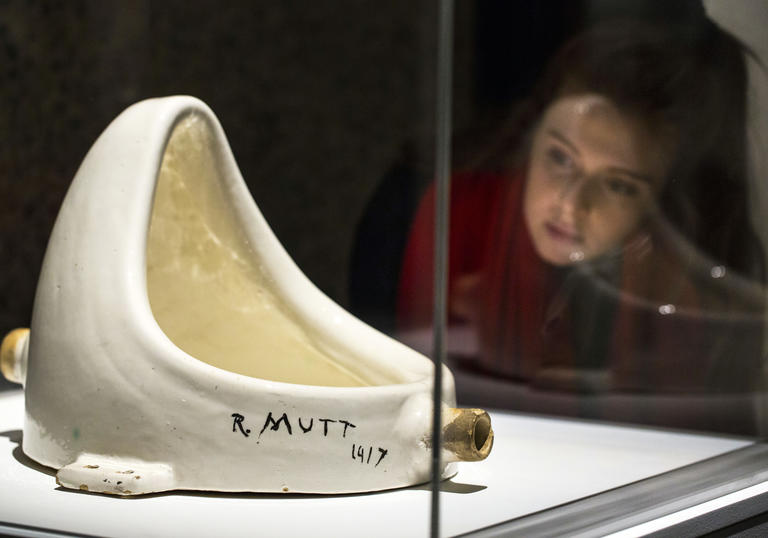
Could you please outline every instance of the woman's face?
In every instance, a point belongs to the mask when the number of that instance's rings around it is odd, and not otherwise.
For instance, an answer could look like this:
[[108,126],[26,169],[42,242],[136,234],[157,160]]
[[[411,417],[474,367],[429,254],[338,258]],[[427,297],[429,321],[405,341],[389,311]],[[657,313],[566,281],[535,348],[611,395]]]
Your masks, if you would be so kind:
[[536,251],[544,261],[557,266],[569,265],[595,258],[621,246],[642,226],[660,188],[666,167],[661,146],[640,123],[622,112],[609,100],[595,93],[560,97],[548,107],[534,133],[527,174],[527,183],[524,198],[524,216]]

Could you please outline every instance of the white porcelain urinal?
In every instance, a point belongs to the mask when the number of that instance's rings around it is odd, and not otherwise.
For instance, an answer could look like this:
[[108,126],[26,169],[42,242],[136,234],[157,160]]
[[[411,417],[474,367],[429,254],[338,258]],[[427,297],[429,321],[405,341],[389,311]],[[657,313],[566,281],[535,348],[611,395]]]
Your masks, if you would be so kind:
[[[129,496],[173,489],[233,491],[343,493],[402,487],[430,480],[432,361],[363,324],[326,297],[303,275],[278,242],[248,193],[218,120],[205,104],[189,96],[146,100],[126,109],[103,133],[90,150],[71,185],[51,235],[38,285],[31,328],[10,332],[2,344],[2,373],[25,386],[24,454],[58,471],[56,481],[64,487]],[[445,370],[443,476],[452,475],[455,460],[482,460],[490,451],[493,436],[488,415],[480,410],[454,410],[453,379]]]

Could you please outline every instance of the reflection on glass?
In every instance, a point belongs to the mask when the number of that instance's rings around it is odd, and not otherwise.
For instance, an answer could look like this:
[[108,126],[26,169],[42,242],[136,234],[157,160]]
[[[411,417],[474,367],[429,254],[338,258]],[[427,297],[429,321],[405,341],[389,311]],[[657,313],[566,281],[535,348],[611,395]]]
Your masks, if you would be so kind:
[[[455,171],[452,188],[449,301],[450,335],[460,398],[490,406],[716,431],[754,434],[756,430],[753,396],[761,387],[764,299],[764,253],[749,223],[745,123],[746,75],[743,46],[711,22],[683,29],[670,25],[617,22],[590,27],[566,43],[554,57],[528,100],[513,109],[506,124],[472,152],[471,164]],[[417,345],[420,332],[431,325],[433,192],[430,187],[418,207],[405,245],[398,291],[397,321],[400,338]]]

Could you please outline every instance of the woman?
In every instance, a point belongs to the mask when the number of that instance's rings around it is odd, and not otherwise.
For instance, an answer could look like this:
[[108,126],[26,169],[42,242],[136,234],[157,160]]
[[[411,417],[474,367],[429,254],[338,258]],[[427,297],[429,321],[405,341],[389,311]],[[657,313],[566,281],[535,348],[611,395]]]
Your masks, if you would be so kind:
[[[477,335],[478,347],[460,366],[541,389],[604,393],[660,393],[682,395],[749,393],[758,389],[762,352],[762,253],[748,222],[745,145],[745,69],[740,44],[711,24],[695,31],[627,24],[596,27],[572,40],[557,55],[526,108],[495,141],[489,156],[454,177],[452,192],[449,282],[449,328],[468,327]],[[399,329],[409,331],[431,324],[433,192],[423,198],[410,234],[401,273],[398,310]],[[749,430],[749,426],[695,421],[686,415],[681,421],[669,416],[639,417],[641,421],[734,431]],[[590,415],[620,419],[603,406]]]

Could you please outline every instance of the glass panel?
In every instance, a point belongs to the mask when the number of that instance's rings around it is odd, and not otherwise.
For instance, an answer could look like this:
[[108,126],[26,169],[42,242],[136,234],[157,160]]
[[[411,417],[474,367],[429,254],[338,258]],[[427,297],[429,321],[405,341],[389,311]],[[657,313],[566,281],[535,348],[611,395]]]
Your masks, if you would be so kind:
[[[765,432],[765,275],[766,131],[763,111],[768,109],[764,24],[724,2],[649,2],[461,0],[455,6],[452,194],[447,345],[460,405],[497,409],[507,429],[541,427],[525,415],[550,415],[758,438]],[[28,325],[34,290],[47,239],[62,198],[83,156],[103,127],[128,105],[145,98],[178,93],[193,94],[208,103],[220,119],[252,195],[292,258],[323,291],[366,321],[429,355],[432,349],[437,2],[296,3],[169,1],[160,3],[0,3],[1,102],[0,197],[3,270],[0,288],[0,332]],[[653,461],[595,485],[591,466],[561,489],[563,503],[687,464],[680,450],[702,460],[749,444],[741,439],[708,437],[709,445],[677,432],[667,437],[652,429],[618,429],[573,420],[548,422],[550,456],[568,441],[581,444],[580,461],[594,461],[593,438],[625,438]],[[457,493],[500,492],[506,476],[495,466],[484,483],[445,485]],[[460,514],[454,507],[483,497],[453,495],[444,514]],[[547,462],[549,484],[562,486],[564,472]],[[508,505],[493,502],[494,522],[513,515]],[[516,517],[543,505],[518,503]],[[531,465],[532,478],[544,475]]]
[[[471,16],[457,17],[456,104],[450,246],[449,351],[460,403],[530,412],[750,436],[761,436],[764,376],[765,249],[760,228],[764,196],[760,170],[750,156],[761,156],[760,147],[750,149],[747,133],[756,133],[755,101],[748,101],[748,85],[755,87],[756,59],[738,36],[751,36],[749,24],[722,29],[735,17],[714,5],[709,16],[699,1],[660,6],[588,2],[483,2],[459,5]],[[433,203],[434,189],[428,186],[415,211],[403,256],[396,313],[398,337],[422,350],[429,350]]]

